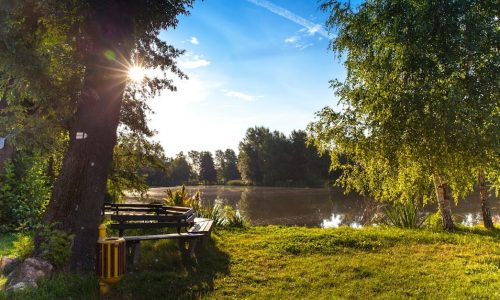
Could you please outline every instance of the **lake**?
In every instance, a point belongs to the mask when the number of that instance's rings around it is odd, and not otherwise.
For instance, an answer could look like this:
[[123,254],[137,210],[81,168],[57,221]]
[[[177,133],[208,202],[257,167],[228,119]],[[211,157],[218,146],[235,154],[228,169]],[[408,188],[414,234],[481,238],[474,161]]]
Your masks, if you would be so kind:
[[[236,209],[254,225],[293,225],[313,227],[333,227],[344,226],[359,227],[369,221],[378,208],[370,200],[355,194],[346,195],[339,189],[309,188],[246,187],[208,186],[185,187],[191,194],[200,190],[203,205],[212,204],[216,201],[220,201],[231,206]],[[452,205],[452,212],[459,222],[465,225],[474,225],[482,222],[481,209],[478,191],[466,199],[459,201],[457,206]],[[489,198],[495,223],[500,223],[500,198]],[[151,188],[148,193],[149,201],[164,199],[167,188]],[[436,206],[431,205],[424,207],[423,212],[436,212]],[[127,201],[139,201],[137,197],[129,195]]]

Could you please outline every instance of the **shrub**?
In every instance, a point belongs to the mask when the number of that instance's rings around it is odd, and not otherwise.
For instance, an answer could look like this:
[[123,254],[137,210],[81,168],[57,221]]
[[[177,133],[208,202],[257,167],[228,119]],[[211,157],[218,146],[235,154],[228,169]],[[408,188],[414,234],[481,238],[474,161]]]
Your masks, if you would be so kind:
[[0,187],[0,231],[5,232],[15,230],[31,230],[39,225],[46,206],[50,198],[52,187],[49,179],[46,173],[46,160],[36,155],[30,156],[19,155],[16,160],[5,164],[5,172],[0,179],[1,184]]
[[50,226],[40,226],[40,233],[39,233],[41,241],[40,244],[40,256],[45,259],[52,263],[55,267],[60,267],[64,266],[69,259],[71,252],[71,246],[74,236],[68,234],[62,230],[56,229],[57,223],[55,223]]
[[246,186],[248,185],[244,182],[246,181],[240,180],[231,180],[226,182],[226,185],[231,186]]
[[[424,226],[430,229],[435,230],[441,231],[443,228],[443,223],[441,213],[438,211],[434,213],[429,215],[426,219],[424,223]],[[457,216],[452,215],[453,222],[456,223],[460,223],[460,221],[455,217]]]
[[418,228],[422,226],[426,218],[422,217],[417,205],[411,202],[407,202],[403,203],[396,203],[392,205],[388,206],[383,209],[383,216],[380,221],[382,224],[392,226],[403,228]]
[[223,205],[216,200],[216,203],[212,206],[201,207],[197,210],[197,214],[199,217],[206,218],[213,220],[216,227],[221,226],[223,226],[224,222]]
[[225,220],[224,225],[228,227],[234,227],[241,228],[246,227],[247,223],[246,219],[240,214],[239,210],[234,210],[231,206],[227,205],[224,208],[224,218]]
[[17,240],[13,242],[13,245],[15,256],[21,260],[23,260],[31,256],[31,255],[34,251],[34,243],[32,237],[27,235],[22,235],[17,238]]
[[201,195],[199,191],[192,195],[188,194],[184,185],[181,188],[181,189],[173,191],[169,189],[167,191],[167,197],[163,199],[167,205],[176,206],[181,206],[192,207],[196,210],[199,210],[200,206],[200,195]]
[[240,214],[239,210],[235,210],[229,205],[223,205],[223,201],[216,201],[213,206],[204,207],[200,207],[198,211],[198,216],[205,218],[212,219],[216,227],[236,227],[241,228],[245,227],[250,223]]

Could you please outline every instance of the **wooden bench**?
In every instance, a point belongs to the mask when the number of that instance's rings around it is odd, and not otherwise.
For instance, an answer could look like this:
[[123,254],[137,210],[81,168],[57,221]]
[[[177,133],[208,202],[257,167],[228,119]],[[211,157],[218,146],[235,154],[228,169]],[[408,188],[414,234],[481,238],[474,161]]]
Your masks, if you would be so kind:
[[[194,257],[194,251],[196,247],[197,241],[201,239],[202,245],[206,245],[209,238],[213,222],[212,220],[199,218],[195,218],[195,214],[194,209],[185,207],[170,206],[166,206],[159,204],[105,204],[103,208],[103,216],[108,216],[113,222],[109,228],[119,230],[119,236],[124,238],[126,242],[128,261],[137,264],[140,253],[140,242],[150,240],[173,239],[177,239],[181,253],[184,258]],[[132,229],[155,229],[157,228],[177,228],[177,233],[150,235],[124,236],[124,231]],[[181,232],[181,228],[185,228],[187,232]]]
[[190,228],[188,230],[189,233],[194,234],[202,234],[201,240],[203,245],[206,246],[207,243],[211,236],[212,227],[214,221],[210,219],[204,218],[195,218],[194,221],[195,224]]

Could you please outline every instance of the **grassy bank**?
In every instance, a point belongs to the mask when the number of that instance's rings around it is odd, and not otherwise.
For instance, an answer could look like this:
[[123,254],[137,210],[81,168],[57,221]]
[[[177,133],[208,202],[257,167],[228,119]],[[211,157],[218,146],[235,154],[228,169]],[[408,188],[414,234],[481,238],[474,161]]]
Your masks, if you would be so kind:
[[[182,263],[174,243],[163,241],[152,243],[144,243],[142,260],[138,270],[128,273],[109,295],[108,299],[152,299],[205,298],[209,299],[236,298],[268,299],[273,298],[291,299],[295,298],[328,299],[336,298],[367,299],[375,298],[500,299],[500,231],[488,232],[481,229],[473,229],[450,233],[414,230],[372,228],[358,229],[343,228],[337,229],[312,229],[297,227],[255,227],[248,229],[220,230],[214,234],[214,242],[200,254],[197,262],[189,265]],[[13,299],[96,299],[95,279],[91,276],[76,276],[60,275],[42,283],[38,291],[28,291],[14,295]],[[0,253],[9,253],[7,244],[11,245],[12,237],[3,237]],[[0,299],[6,297],[0,294]]]

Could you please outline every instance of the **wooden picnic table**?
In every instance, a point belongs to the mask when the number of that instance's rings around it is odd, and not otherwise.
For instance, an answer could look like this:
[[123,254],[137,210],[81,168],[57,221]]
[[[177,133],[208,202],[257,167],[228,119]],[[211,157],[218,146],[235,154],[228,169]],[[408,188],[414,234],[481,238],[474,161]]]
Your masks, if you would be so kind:
[[[112,203],[105,203],[102,212],[103,217],[109,217],[113,223],[108,227],[119,231],[119,236],[124,238],[126,242],[127,252],[133,263],[137,263],[140,252],[140,242],[149,240],[172,239],[178,240],[180,250],[184,257],[193,257],[195,248],[198,240],[202,240],[202,245],[205,245],[210,237],[213,221],[209,219],[197,218],[194,209],[189,207],[169,206],[158,204],[123,203],[118,204]],[[177,233],[124,236],[125,230],[136,229],[157,229],[160,228],[177,228]],[[184,227],[186,232],[181,232]]]

